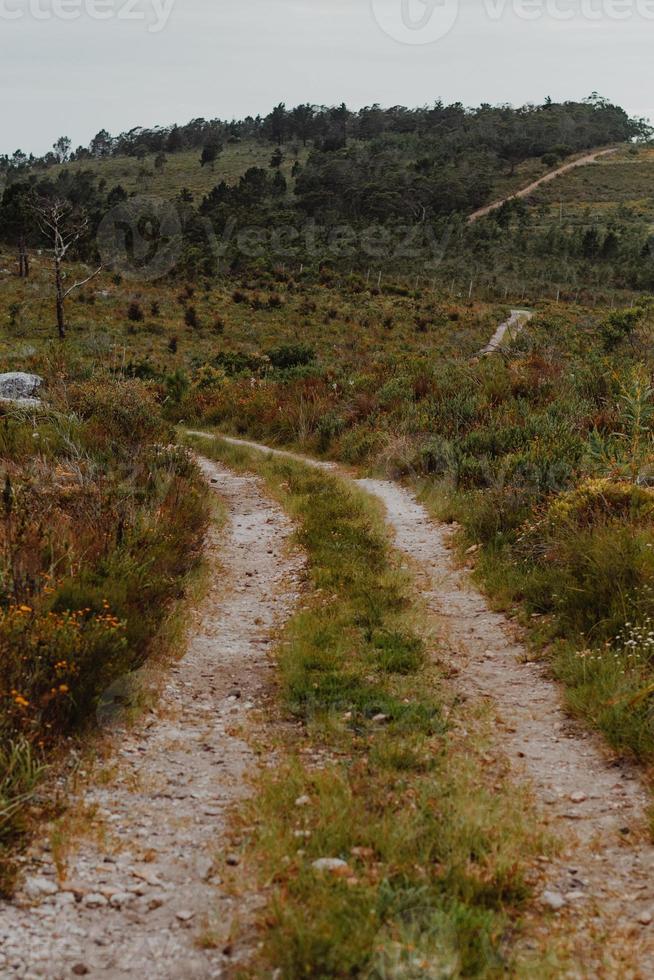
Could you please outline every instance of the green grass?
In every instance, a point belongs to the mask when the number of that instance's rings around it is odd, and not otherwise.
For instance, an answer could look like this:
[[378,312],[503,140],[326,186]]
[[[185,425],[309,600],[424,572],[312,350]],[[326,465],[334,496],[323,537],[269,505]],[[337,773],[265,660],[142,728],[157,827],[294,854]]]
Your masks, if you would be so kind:
[[27,832],[30,821],[28,811],[37,787],[45,772],[45,766],[28,740],[22,736],[12,740],[7,740],[0,744],[0,895],[6,895],[10,893],[14,883],[16,866],[12,858],[15,847],[24,837]]
[[[284,631],[278,648],[281,708],[304,727],[282,746],[274,773],[265,776],[242,822],[256,829],[246,846],[246,860],[270,895],[262,921],[264,947],[260,959],[246,971],[248,976],[266,976],[277,968],[285,978],[417,976],[490,977],[528,975],[513,957],[506,937],[519,929],[519,917],[528,904],[527,868],[532,857],[548,846],[527,802],[496,768],[480,763],[484,748],[483,723],[462,714],[434,668],[429,639],[423,637],[410,582],[390,546],[378,505],[337,478],[293,462],[265,457],[211,439],[193,438],[195,448],[234,467],[257,471],[298,524],[297,537],[309,558],[310,592]],[[312,862],[323,857],[341,858],[348,865],[341,875],[315,870]],[[306,760],[312,750],[328,761],[319,768]],[[462,741],[457,734],[463,724],[471,729]]]

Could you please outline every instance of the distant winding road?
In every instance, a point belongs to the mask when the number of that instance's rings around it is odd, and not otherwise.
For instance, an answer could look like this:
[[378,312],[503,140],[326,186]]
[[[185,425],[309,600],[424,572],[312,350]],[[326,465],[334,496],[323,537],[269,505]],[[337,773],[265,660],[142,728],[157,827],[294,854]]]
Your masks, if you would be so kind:
[[619,146],[605,149],[592,151],[592,152],[565,164],[537,179],[524,188],[505,197],[472,213],[467,220],[471,224],[494,211],[510,200],[527,197],[540,186],[551,181],[557,177],[576,168],[590,164],[594,162],[601,157],[617,153]]

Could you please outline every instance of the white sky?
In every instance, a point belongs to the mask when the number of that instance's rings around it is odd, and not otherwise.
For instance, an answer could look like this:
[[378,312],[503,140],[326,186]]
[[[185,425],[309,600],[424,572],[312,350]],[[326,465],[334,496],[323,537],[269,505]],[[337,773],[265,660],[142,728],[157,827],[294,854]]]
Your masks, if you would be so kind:
[[[69,135],[74,145],[85,144],[103,126],[114,133],[139,125],[181,123],[197,116],[237,117],[266,112],[277,102],[331,104],[345,101],[352,109],[372,103],[422,105],[441,98],[466,104],[541,101],[547,94],[556,99],[581,99],[596,90],[636,115],[654,116],[654,74],[651,67],[654,36],[654,0],[0,0],[0,152],[45,152],[59,135]],[[458,19],[447,35],[429,44],[403,43],[384,33],[378,21],[387,17],[390,31],[418,41],[443,22],[458,2]],[[426,13],[424,3],[437,4],[424,32],[402,28],[402,2],[414,18]],[[151,32],[161,4],[173,6],[163,30]],[[146,19],[124,19],[125,4],[137,3],[133,13]],[[95,9],[110,18],[98,21],[87,13]],[[78,19],[61,20],[62,12]]]

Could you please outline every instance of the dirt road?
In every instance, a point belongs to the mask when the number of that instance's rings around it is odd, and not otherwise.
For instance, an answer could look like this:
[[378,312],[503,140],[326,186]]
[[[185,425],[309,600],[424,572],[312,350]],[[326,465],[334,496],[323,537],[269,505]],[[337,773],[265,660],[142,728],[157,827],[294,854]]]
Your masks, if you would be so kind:
[[[453,682],[464,698],[485,703],[495,717],[495,752],[508,759],[516,780],[529,786],[544,822],[562,841],[562,855],[544,866],[546,884],[540,896],[544,919],[534,927],[545,937],[552,927],[547,915],[556,915],[557,926],[571,937],[575,956],[589,971],[582,976],[644,978],[654,977],[654,850],[649,837],[650,792],[642,785],[637,768],[614,760],[600,738],[571,722],[563,707],[560,688],[549,676],[545,665],[533,662],[505,616],[491,611],[485,599],[471,583],[468,570],[457,566],[450,545],[452,529],[433,520],[411,491],[390,480],[361,479],[354,482],[383,503],[397,548],[407,556],[432,617],[430,623],[446,651],[444,658],[455,676]],[[292,452],[272,450],[262,444],[229,438],[229,442],[297,460],[347,476],[336,464],[308,459]]]
[[532,194],[537,188],[574,169],[591,164],[602,157],[616,153],[619,148],[613,147],[594,151],[568,163],[563,165],[539,178],[520,190],[474,212],[468,218],[468,223],[471,224],[496,210],[508,201],[517,198],[525,198]]

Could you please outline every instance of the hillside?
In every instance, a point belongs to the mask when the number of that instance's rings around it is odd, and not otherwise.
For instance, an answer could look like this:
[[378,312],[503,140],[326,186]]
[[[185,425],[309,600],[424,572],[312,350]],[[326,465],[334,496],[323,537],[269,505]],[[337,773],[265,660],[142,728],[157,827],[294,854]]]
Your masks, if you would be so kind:
[[[195,120],[186,126],[149,130],[140,129],[114,137],[101,130],[88,147],[72,152],[64,138],[54,145],[57,152],[35,161],[17,153],[3,162],[6,183],[0,215],[6,238],[37,247],[42,238],[28,206],[32,197],[56,197],[87,213],[89,231],[75,247],[79,258],[112,264],[112,256],[100,256],[94,239],[103,217],[137,195],[136,208],[159,207],[138,202],[139,195],[171,202],[179,220],[176,274],[194,277],[288,262],[315,270],[327,262],[341,271],[400,271],[441,280],[468,278],[487,231],[464,234],[466,215],[590,148],[647,139],[648,126],[596,95],[582,103],[553,103],[519,108],[436,104],[422,109],[372,107],[352,113],[347,107],[278,106],[267,116],[233,122]],[[454,261],[463,275],[452,274]],[[151,220],[145,212],[133,220]]]
[[[130,156],[114,156],[104,159],[86,160],[70,164],[56,164],[48,169],[48,176],[55,181],[62,172],[73,175],[90,172],[109,189],[118,186],[123,187],[128,194],[138,193],[151,195],[173,200],[185,189],[191,192],[196,200],[200,200],[223,180],[234,186],[250,167],[267,169],[274,149],[269,143],[252,140],[226,145],[213,165],[201,166],[199,150],[177,151],[166,156],[166,163],[158,169],[155,165],[156,154],[147,155],[140,159]],[[281,165],[281,171],[289,180],[295,160],[303,161],[309,152],[298,146],[297,151],[287,154]]]

